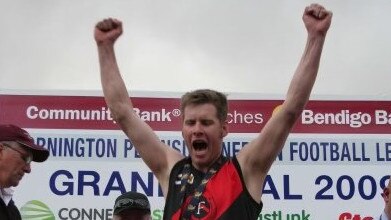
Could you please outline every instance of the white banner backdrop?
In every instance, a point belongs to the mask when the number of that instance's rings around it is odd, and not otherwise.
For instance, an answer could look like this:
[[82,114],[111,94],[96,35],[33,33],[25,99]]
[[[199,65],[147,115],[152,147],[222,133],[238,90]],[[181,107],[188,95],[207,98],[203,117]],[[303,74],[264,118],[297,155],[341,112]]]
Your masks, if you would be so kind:
[[[112,208],[116,197],[123,192],[132,190],[144,193],[149,197],[152,207],[152,220],[162,219],[164,200],[157,181],[138,155],[131,143],[110,119],[102,97],[94,96],[61,96],[2,94],[0,98],[0,115],[2,123],[15,123],[27,129],[39,144],[43,144],[50,150],[50,158],[44,163],[32,163],[32,173],[26,175],[15,190],[14,200],[21,211],[24,219],[97,219],[111,219],[113,214]],[[284,148],[272,167],[263,189],[264,208],[259,218],[260,220],[305,219],[326,220],[373,219],[383,211],[383,201],[380,194],[390,175],[389,164],[391,160],[391,102],[378,100],[344,100],[334,99],[311,101],[286,143]],[[226,137],[223,148],[223,153],[228,156],[234,155],[257,134],[281,100],[271,99],[256,100],[250,95],[230,100],[230,134]],[[162,141],[186,155],[187,153],[178,125],[179,117],[176,111],[179,94],[174,99],[150,95],[134,99],[135,106],[139,108],[140,114],[156,131]],[[73,113],[73,118],[65,117],[65,112],[74,112],[78,109],[83,111],[98,109],[101,117],[82,119]],[[160,117],[155,116],[151,112],[161,112]],[[354,119],[353,114],[360,115]],[[258,109],[257,104],[264,107]]]

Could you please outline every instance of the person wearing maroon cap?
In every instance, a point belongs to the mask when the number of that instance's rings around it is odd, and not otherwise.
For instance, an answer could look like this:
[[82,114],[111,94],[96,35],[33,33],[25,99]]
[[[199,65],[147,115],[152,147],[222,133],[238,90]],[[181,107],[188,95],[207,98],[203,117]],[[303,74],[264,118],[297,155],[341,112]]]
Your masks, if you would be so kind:
[[16,187],[25,174],[31,172],[31,168],[30,164],[32,161],[37,162],[44,162],[49,156],[49,151],[42,146],[36,145],[33,139],[27,131],[15,125],[7,124],[6,125],[2,124],[0,127],[0,198],[0,220],[17,220],[22,218],[19,211],[12,200],[13,191],[10,187]]

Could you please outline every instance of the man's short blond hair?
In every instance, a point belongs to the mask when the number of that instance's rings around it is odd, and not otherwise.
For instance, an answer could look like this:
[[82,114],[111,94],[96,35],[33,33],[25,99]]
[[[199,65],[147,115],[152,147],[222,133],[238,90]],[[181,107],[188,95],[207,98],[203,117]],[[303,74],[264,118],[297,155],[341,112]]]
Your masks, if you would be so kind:
[[206,89],[198,89],[200,90],[195,90],[184,94],[181,99],[181,106],[180,108],[182,113],[182,117],[184,117],[184,110],[187,106],[191,105],[212,104],[216,109],[216,115],[221,122],[225,122],[227,118],[228,110],[228,105],[227,96],[224,94],[220,92],[214,90]]

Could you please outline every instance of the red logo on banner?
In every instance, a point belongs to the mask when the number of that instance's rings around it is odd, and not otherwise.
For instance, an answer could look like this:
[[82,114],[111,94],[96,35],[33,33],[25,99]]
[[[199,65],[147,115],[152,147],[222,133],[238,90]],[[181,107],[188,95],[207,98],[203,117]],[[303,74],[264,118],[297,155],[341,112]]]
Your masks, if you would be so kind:
[[343,213],[339,216],[339,220],[373,220],[374,218],[369,216],[365,217],[362,217],[358,214],[354,214],[346,212],[344,213]]

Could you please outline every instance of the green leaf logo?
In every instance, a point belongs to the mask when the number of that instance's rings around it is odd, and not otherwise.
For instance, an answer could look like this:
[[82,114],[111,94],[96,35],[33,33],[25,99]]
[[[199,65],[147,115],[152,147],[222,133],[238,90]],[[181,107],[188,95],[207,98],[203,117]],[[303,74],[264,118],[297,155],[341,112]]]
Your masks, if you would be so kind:
[[23,220],[55,220],[55,217],[53,213],[46,204],[43,203],[37,200],[32,200],[23,205],[20,210],[21,214]]

